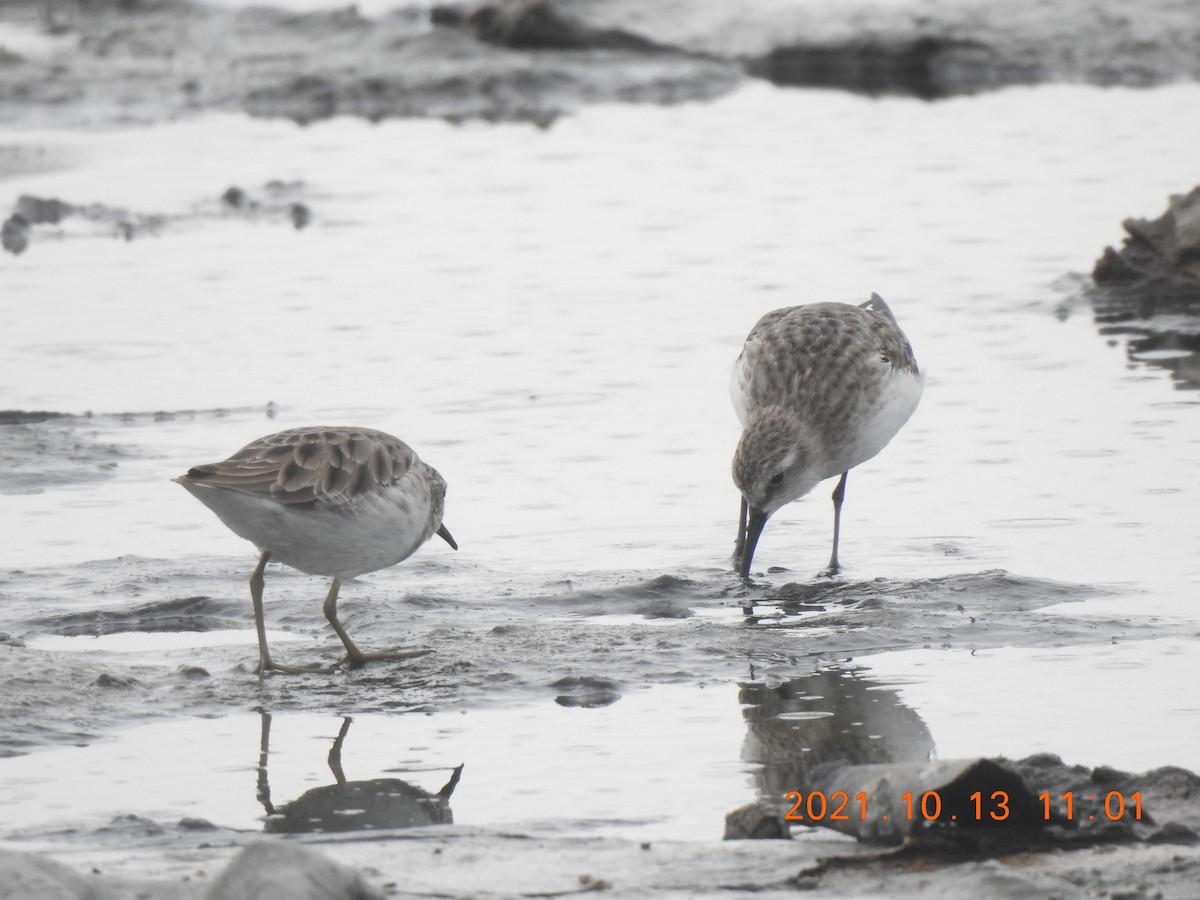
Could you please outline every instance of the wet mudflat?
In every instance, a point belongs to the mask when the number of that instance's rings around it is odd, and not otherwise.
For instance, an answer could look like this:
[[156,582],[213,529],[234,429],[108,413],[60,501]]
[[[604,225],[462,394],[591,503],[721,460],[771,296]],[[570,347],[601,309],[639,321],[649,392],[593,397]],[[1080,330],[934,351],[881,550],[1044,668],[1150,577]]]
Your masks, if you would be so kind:
[[[1107,617],[1040,615],[1040,610],[1104,593],[1097,589],[1011,576],[999,570],[914,581],[888,580],[806,586],[804,601],[766,599],[769,589],[744,588],[729,572],[694,577],[663,576],[647,581],[598,574],[587,577],[590,589],[548,592],[545,585],[509,578],[501,596],[462,597],[452,564],[412,564],[401,594],[359,584],[347,592],[347,627],[374,648],[417,645],[435,652],[402,665],[259,679],[247,676],[257,658],[243,578],[231,577],[231,559],[195,559],[189,569],[161,560],[129,558],[85,563],[66,572],[20,570],[7,575],[8,610],[29,610],[30,619],[10,618],[14,634],[3,657],[10,681],[26,690],[6,712],[8,752],[21,752],[46,742],[71,744],[99,737],[126,719],[195,714],[211,703],[247,709],[260,702],[270,710],[377,713],[475,709],[503,700],[516,703],[552,701],[562,706],[605,706],[649,686],[699,682],[786,681],[884,650],[1073,645],[1118,628],[1121,638],[1135,641],[1158,633],[1149,623],[1116,623]],[[343,651],[336,639],[327,640],[315,580],[277,572],[272,621],[280,632],[278,655],[289,662],[337,663]],[[85,613],[69,601],[50,614],[56,599],[84,584],[105,585]],[[40,671],[42,658],[56,661]]]
[[[1195,782],[1200,713],[1188,690],[1200,644],[1195,608],[1198,398],[1187,320],[1121,321],[1087,303],[1084,275],[1127,215],[1156,216],[1168,195],[1196,184],[1193,84],[1143,91],[1048,85],[931,104],[751,85],[713,102],[662,108],[594,106],[546,127],[336,119],[308,126],[219,114],[150,127],[13,129],[5,138],[3,185],[11,195],[58,198],[75,212],[33,225],[25,251],[3,257],[4,294],[23,303],[3,332],[1,407],[18,411],[0,424],[0,523],[7,540],[0,575],[0,772],[5,850],[36,851],[75,868],[103,896],[203,897],[239,850],[262,837],[320,850],[390,896],[549,896],[600,889],[632,897],[732,893],[894,896],[1191,896],[1197,873]],[[419,646],[434,652],[406,663],[259,679],[247,583],[255,554],[169,479],[269,431],[305,424],[361,424],[398,433],[448,478],[447,521],[462,549],[428,546],[403,565],[345,585],[340,611],[363,647]],[[922,407],[889,449],[850,476],[839,579],[816,577],[828,551],[831,484],[780,515],[766,531],[750,584],[729,572],[737,498],[727,471],[737,432],[724,383],[743,334],[763,310],[812,299],[863,299],[874,289],[889,299],[930,376]],[[1053,795],[1054,834],[982,853],[918,843],[898,851],[792,823],[792,841],[720,841],[732,810],[814,787],[822,765],[897,765],[915,781],[924,761],[1008,759],[1032,793]],[[342,648],[320,616],[325,582],[271,566],[265,592],[272,650],[282,661],[336,663]],[[317,821],[321,833],[276,837],[297,821]],[[1069,790],[1076,825],[1060,822]]]
[[[790,893],[798,886],[952,896],[966,886],[1002,893],[1072,880],[1082,895],[1124,877],[1160,886],[1194,879],[1199,861],[1185,851],[1196,823],[1194,776],[1171,773],[1113,775],[1103,789],[1147,804],[1142,834],[1063,834],[1071,853],[1047,857],[1008,847],[1000,869],[955,853],[929,853],[902,854],[795,825],[795,841],[718,842],[725,814],[753,799],[783,797],[827,763],[923,763],[939,751],[939,734],[900,696],[904,678],[877,678],[870,662],[875,651],[935,645],[986,660],[989,647],[1078,647],[1088,667],[1109,655],[1089,642],[1117,628],[1132,651],[1117,661],[1128,667],[1182,649],[1149,623],[1049,611],[1109,592],[992,572],[911,581],[811,584],[775,591],[748,590],[724,573],[637,581],[592,575],[588,592],[544,593],[510,580],[506,597],[469,600],[456,591],[449,566],[415,564],[402,597],[371,594],[346,623],[382,647],[419,639],[436,653],[401,666],[261,679],[249,673],[255,650],[240,579],[218,574],[231,560],[198,557],[187,569],[129,557],[68,572],[10,572],[16,609],[39,610],[0,657],[13,703],[4,710],[12,757],[5,762],[7,812],[23,826],[7,835],[10,849],[36,849],[107,877],[158,878],[181,896],[200,896],[222,865],[263,832],[318,831],[305,840],[405,897],[437,893],[510,896],[574,890],[581,875],[632,895],[718,885]],[[313,623],[312,579],[280,574],[273,612],[277,655],[335,662],[341,647]],[[1123,746],[1120,698],[1111,698],[1091,739],[1099,746]],[[426,801],[377,811],[361,795],[395,794],[397,780]],[[81,582],[103,586],[87,613],[55,600]],[[440,817],[429,816],[428,804],[461,764],[463,779]],[[1064,770],[1050,762],[1025,782],[1058,795]],[[1157,741],[1152,755],[1194,751],[1196,737]],[[1086,766],[1074,771],[1078,801],[1101,790]],[[1033,731],[1001,743],[1018,753],[1042,747]],[[1042,663],[1038,673],[1067,686],[1072,666]],[[1071,716],[1041,704],[1024,704],[1035,717]],[[215,594],[179,597],[202,578]]]

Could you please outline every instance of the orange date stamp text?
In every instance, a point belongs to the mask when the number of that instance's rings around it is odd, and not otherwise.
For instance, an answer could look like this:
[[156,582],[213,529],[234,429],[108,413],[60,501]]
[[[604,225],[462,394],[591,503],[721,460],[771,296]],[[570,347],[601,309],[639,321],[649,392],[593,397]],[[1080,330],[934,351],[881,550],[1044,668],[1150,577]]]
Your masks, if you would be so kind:
[[[1005,822],[1012,814],[1010,793],[1002,790],[990,792],[976,791],[968,795],[966,804],[957,804],[953,813],[947,811],[941,792],[930,790],[919,794],[909,791],[899,795],[900,804],[887,806],[893,814],[908,821],[921,820],[930,822],[947,821]],[[1142,795],[1140,791],[1126,795],[1118,791],[1086,795],[1069,792],[1053,797],[1049,791],[1044,791],[1036,797],[1045,821],[1095,819],[1120,820],[1128,815],[1137,820],[1142,820]],[[856,818],[865,822],[872,814],[867,792],[852,794],[837,790],[827,794],[822,791],[788,791],[783,799],[790,807],[784,816],[785,820],[811,823],[849,821]],[[886,820],[889,813],[878,813],[881,819]]]

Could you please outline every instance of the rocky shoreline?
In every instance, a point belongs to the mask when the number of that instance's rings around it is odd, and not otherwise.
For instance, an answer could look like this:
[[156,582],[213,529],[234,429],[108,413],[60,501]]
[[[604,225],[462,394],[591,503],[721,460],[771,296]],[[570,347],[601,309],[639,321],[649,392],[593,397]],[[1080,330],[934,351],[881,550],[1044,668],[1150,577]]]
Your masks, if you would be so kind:
[[1129,218],[1122,222],[1126,235],[1120,250],[1108,246],[1096,262],[1086,292],[1096,322],[1103,333],[1129,336],[1129,355],[1156,357],[1157,364],[1169,369],[1179,385],[1194,389],[1200,386],[1200,224],[1200,185],[1183,194],[1171,196],[1164,214],[1154,219]]

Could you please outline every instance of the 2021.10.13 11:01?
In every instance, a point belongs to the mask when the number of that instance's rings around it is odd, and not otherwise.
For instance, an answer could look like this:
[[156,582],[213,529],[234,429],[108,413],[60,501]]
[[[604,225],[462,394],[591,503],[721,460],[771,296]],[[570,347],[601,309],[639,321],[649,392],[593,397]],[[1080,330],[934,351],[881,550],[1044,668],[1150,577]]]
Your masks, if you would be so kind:
[[[1056,812],[1052,805],[1055,799],[1047,790],[1038,795],[1045,820],[1074,821],[1077,815],[1091,820],[1100,816],[1114,822],[1131,813],[1136,821],[1142,818],[1142,796],[1140,791],[1127,796],[1117,791],[1111,791],[1104,795],[1080,795],[1080,808],[1076,810],[1076,798],[1073,792],[1065,793],[1056,798],[1062,802],[1061,812]],[[846,791],[835,791],[828,795],[821,791],[808,792],[790,791],[785,794],[785,802],[792,804],[784,818],[791,821],[848,821],[855,816],[864,821],[868,818],[868,795],[864,791],[851,796]],[[938,791],[929,791],[916,795],[910,791],[900,795],[901,817],[908,820],[943,821],[960,821],[960,813],[944,813],[942,797]],[[1009,793],[999,790],[986,795],[981,791],[970,793],[962,820],[1004,822],[1011,814]],[[879,818],[886,820],[889,814],[883,813]]]

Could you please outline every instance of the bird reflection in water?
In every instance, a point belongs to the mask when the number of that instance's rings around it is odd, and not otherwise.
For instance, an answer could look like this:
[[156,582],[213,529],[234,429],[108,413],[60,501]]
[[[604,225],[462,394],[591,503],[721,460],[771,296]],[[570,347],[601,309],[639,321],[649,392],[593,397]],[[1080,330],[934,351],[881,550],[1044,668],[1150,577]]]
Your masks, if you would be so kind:
[[935,751],[932,735],[916,712],[901,702],[897,691],[854,671],[831,668],[781,682],[756,679],[740,684],[739,699],[747,728],[742,750],[742,760],[760,765],[755,777],[758,797],[779,803],[787,791],[806,788],[815,769],[824,765],[925,762]]
[[345,717],[328,756],[328,762],[336,783],[311,789],[296,799],[277,807],[272,803],[268,778],[268,764],[271,715],[261,710],[261,733],[257,796],[267,813],[264,830],[269,833],[343,832],[351,831],[406,828],[454,822],[449,800],[460,779],[463,765],[454,768],[449,781],[435,794],[396,778],[347,781],[342,767],[341,751],[353,719]]

